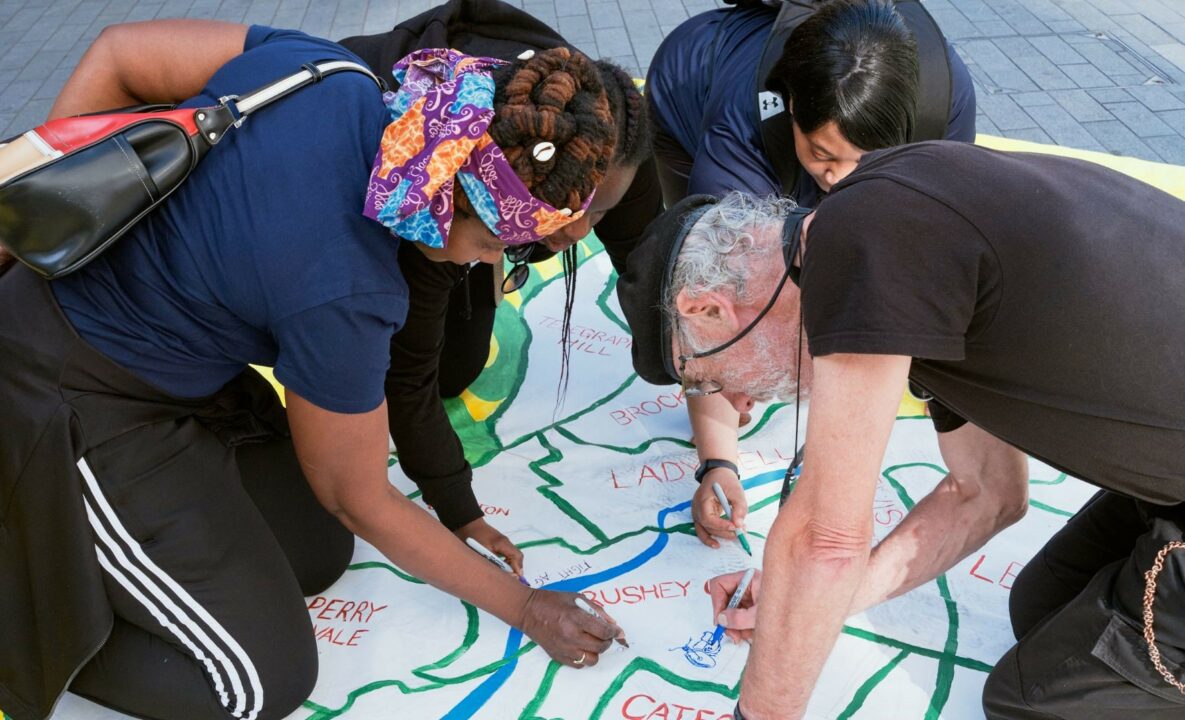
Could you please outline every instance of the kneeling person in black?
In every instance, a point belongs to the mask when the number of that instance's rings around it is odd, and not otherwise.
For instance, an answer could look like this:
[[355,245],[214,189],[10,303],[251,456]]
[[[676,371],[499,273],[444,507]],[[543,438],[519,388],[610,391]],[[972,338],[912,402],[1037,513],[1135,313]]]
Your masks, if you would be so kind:
[[[650,381],[720,386],[734,404],[772,393],[793,393],[797,374],[812,394],[804,471],[769,535],[758,606],[725,613],[731,632],[755,639],[739,704],[745,718],[799,717],[845,617],[931,581],[1023,515],[1027,507],[1028,471],[1022,451],[1104,490],[1027,565],[1014,586],[1011,609],[1018,644],[1001,659],[985,685],[984,708],[990,718],[1181,718],[1185,696],[1179,689],[1185,650],[1185,553],[1172,551],[1185,529],[1185,409],[1185,325],[1185,203],[1139,181],[1085,161],[1037,155],[1000,153],[959,143],[931,142],[870,153],[809,217],[796,216],[776,200],[689,198],[636,250],[619,290],[635,339],[637,372]],[[950,473],[887,538],[871,549],[872,495],[906,378],[932,394],[946,409],[937,442]],[[707,288],[695,270],[705,258],[745,279],[744,293],[726,284]],[[1145,625],[1145,574],[1160,556],[1165,562],[1150,596],[1154,625]],[[711,581],[715,610],[719,613],[738,580],[734,574]],[[750,334],[718,353],[705,356],[756,319]],[[1154,630],[1158,659],[1153,659],[1141,634]],[[672,252],[679,257],[666,281],[662,272]],[[673,334],[658,305],[678,319]],[[800,326],[811,357],[799,352]]]

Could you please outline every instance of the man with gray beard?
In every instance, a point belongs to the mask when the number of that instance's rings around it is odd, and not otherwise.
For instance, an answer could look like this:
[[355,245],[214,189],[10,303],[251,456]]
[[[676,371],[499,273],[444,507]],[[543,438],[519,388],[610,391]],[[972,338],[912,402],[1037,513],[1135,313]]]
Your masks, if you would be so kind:
[[[804,471],[768,536],[763,573],[738,611],[723,608],[739,579],[735,573],[712,580],[713,605],[734,638],[753,639],[736,718],[799,718],[846,617],[930,581],[1022,517],[1029,503],[1026,453],[1102,489],[1029,563],[1014,583],[1009,608],[1017,644],[1000,660],[984,687],[984,711],[992,720],[1173,718],[1185,715],[1185,551],[1185,350],[1185,202],[1131,178],[1081,160],[1000,152],[956,143],[928,142],[868,153],[813,213],[782,202],[740,196],[687,198],[654,223],[619,281],[619,298],[635,338],[634,365],[652,383],[682,383],[688,395],[720,393],[737,405],[799,389],[812,394]],[[948,474],[887,538],[872,548],[872,506],[882,459],[906,380],[926,392]]]

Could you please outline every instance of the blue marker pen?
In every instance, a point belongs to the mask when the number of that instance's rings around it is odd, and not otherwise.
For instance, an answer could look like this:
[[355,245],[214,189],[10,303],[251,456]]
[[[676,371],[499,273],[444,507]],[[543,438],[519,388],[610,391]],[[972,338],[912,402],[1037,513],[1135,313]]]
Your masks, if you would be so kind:
[[[730,599],[726,609],[734,609],[738,607],[748,589],[755,574],[755,569],[751,568],[743,576],[740,583]],[[712,639],[712,644],[719,643],[725,631],[724,625],[717,624],[713,632]]]

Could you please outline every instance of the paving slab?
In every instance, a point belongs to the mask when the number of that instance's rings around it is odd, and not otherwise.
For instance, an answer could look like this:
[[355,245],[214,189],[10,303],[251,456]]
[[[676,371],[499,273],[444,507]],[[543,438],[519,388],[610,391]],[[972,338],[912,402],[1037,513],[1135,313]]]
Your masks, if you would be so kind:
[[[934,17],[971,69],[980,98],[980,131],[1024,139],[1046,138],[1053,142],[1103,148],[1148,159],[1181,162],[1185,138],[1185,3],[1181,0],[925,0]],[[436,4],[435,0],[0,0],[0,138],[37,123],[89,43],[106,24],[170,17],[192,17],[293,27],[330,37],[379,32]],[[573,42],[612,59],[638,75],[644,74],[661,40],[688,16],[723,6],[722,0],[516,0],[512,1],[562,32]]]

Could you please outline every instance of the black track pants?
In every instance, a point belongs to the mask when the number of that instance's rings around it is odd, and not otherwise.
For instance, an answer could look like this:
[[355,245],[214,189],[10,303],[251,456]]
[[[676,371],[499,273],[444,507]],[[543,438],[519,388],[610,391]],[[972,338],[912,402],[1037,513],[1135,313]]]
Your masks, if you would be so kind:
[[[0,527],[5,533],[0,553],[13,597],[28,598],[26,615],[5,619],[5,639],[21,630],[25,665],[50,669],[40,676],[45,683],[72,675],[69,689],[122,712],[161,720],[264,720],[288,716],[308,696],[317,675],[317,650],[303,596],[319,592],[339,577],[352,555],[353,536],[317,502],[300,469],[276,394],[261,376],[248,369],[212,397],[197,399],[172,398],[137,378],[80,340],[59,311],[47,284],[20,267],[0,275],[0,392],[5,420],[0,438]],[[58,597],[86,597],[86,607],[42,617]],[[18,666],[0,677],[8,687],[24,689]],[[55,666],[56,654],[68,655],[70,667]],[[47,687],[45,698],[55,698],[60,687]],[[18,707],[14,716],[37,716]],[[91,650],[81,654],[79,637]]]
[[[1144,575],[1165,543],[1182,539],[1180,520],[1182,508],[1159,508],[1107,492],[1099,493],[1038,552],[1018,577],[1011,591],[1010,613],[1018,642],[999,662],[984,687],[984,710],[991,720],[1164,720],[1185,718],[1185,695],[1166,682],[1152,666],[1142,634]],[[1185,680],[1185,550],[1170,554],[1158,582],[1154,626],[1164,665],[1176,678]]]
[[282,718],[293,712],[310,693],[317,675],[316,648],[303,596],[320,592],[342,574],[352,552],[353,537],[317,503],[297,464],[289,438],[229,447],[197,420],[150,425],[92,449],[78,462],[85,482],[84,496],[116,621],[108,642],[77,676],[70,689],[103,704],[141,717],[181,720],[216,718]]

